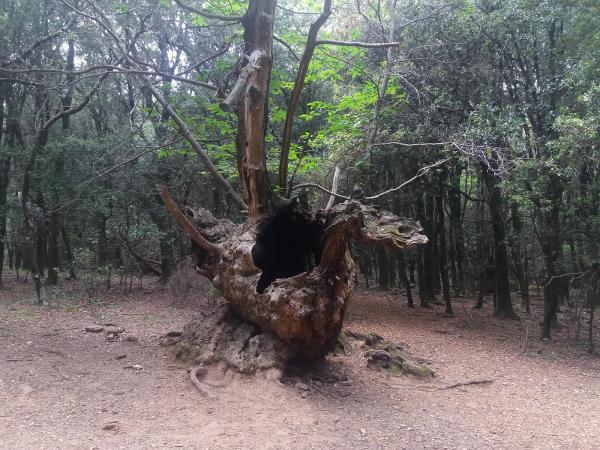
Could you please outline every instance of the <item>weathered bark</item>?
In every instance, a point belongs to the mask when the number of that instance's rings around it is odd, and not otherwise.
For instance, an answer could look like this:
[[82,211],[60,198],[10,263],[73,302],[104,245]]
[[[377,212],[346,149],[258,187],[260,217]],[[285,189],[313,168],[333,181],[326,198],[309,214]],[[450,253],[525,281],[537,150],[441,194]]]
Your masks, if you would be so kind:
[[[289,347],[295,355],[310,359],[320,357],[333,348],[341,329],[348,299],[355,283],[355,265],[348,251],[348,243],[352,239],[365,243],[385,245],[397,249],[427,242],[427,238],[420,234],[421,229],[418,222],[400,218],[388,213],[382,213],[354,201],[349,201],[335,206],[326,212],[322,251],[319,263],[312,271],[299,273],[292,277],[274,280],[262,293],[257,292],[257,285],[262,271],[254,263],[252,249],[255,244],[257,228],[250,223],[234,227],[230,225],[224,227],[222,241],[215,244],[209,243],[202,230],[194,240],[205,252],[197,265],[212,281],[239,316],[257,326],[264,332],[273,333]],[[168,199],[169,195],[163,191],[163,200],[173,215],[177,215]],[[178,221],[182,224],[188,219],[182,214],[178,214]]]
[[[308,213],[295,215],[292,221],[282,220],[284,224],[298,225],[297,220],[305,220],[306,229],[297,234],[283,227],[263,236],[263,224],[274,225],[261,220],[278,220],[289,205],[274,211],[275,195],[270,186],[266,171],[265,136],[267,121],[267,99],[272,63],[273,22],[276,0],[250,0],[247,11],[241,21],[244,27],[244,63],[235,87],[221,104],[222,109],[236,109],[238,117],[237,151],[238,169],[245,202],[249,218],[244,224],[236,226],[227,221],[204,220],[202,213],[196,215],[197,229],[190,221],[189,217],[180,211],[166,189],[161,189],[161,196],[166,207],[195,244],[198,257],[198,271],[207,276],[221,293],[242,323],[233,323],[225,312],[204,318],[215,333],[201,331],[202,327],[187,327],[194,344],[206,346],[208,350],[196,352],[200,363],[215,360],[215,353],[227,364],[246,371],[248,366],[231,360],[231,352],[216,344],[212,336],[229,336],[227,349],[239,347],[245,358],[254,359],[245,349],[262,345],[254,339],[260,336],[265,346],[273,346],[275,342],[283,343],[284,350],[277,350],[287,358],[293,355],[310,359],[318,358],[334,348],[341,330],[348,299],[355,282],[355,265],[348,251],[348,241],[354,240],[369,244],[382,244],[397,249],[428,242],[418,223],[389,214],[350,200],[334,206],[313,218]],[[169,111],[184,136],[193,143],[191,132]],[[150,83],[146,85],[165,108],[166,100]],[[318,246],[308,240],[312,233],[309,229],[319,230]],[[306,261],[309,252],[314,257],[315,267]],[[301,73],[297,78],[298,86],[302,86],[303,78]],[[295,259],[285,262],[286,251]],[[251,367],[265,367],[255,360]],[[287,232],[286,240],[282,245],[281,234]],[[209,348],[220,347],[223,351],[212,352]],[[293,119],[293,107],[289,117]]]
[[220,106],[226,111],[237,105],[238,122],[237,149],[239,175],[244,187],[245,199],[250,217],[256,220],[271,209],[272,193],[270,189],[266,171],[265,134],[267,123],[267,102],[272,61],[273,22],[276,0],[251,0],[246,14],[243,19],[246,63],[232,92]]

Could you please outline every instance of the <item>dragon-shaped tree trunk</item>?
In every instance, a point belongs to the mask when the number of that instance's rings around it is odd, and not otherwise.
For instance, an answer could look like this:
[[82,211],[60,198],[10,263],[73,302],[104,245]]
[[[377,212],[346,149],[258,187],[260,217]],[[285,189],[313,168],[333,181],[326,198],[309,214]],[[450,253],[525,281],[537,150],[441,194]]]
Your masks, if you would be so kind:
[[[253,248],[257,245],[257,226],[247,222],[238,226],[226,220],[215,220],[205,209],[193,211],[195,225],[178,209],[167,190],[163,190],[161,194],[168,208],[184,229],[202,250],[199,254],[198,269],[211,280],[239,317],[255,325],[264,332],[270,332],[287,345],[290,354],[310,359],[318,358],[333,349],[342,327],[346,308],[356,279],[355,265],[348,250],[348,241],[353,240],[372,245],[385,245],[397,250],[428,242],[418,222],[398,217],[352,200],[336,205],[325,212],[319,238],[322,244],[318,264],[311,270],[302,272],[286,278],[275,279],[261,292],[257,288],[263,272],[272,269],[267,262],[261,270],[255,263]],[[290,242],[301,237],[289,235]],[[284,264],[286,261],[276,260],[272,264]],[[311,225],[312,218],[307,216],[307,226]],[[291,214],[289,208],[280,214]]]
[[[399,249],[427,241],[418,223],[381,212],[356,200],[349,200],[320,212],[318,219],[300,208],[294,201],[279,199],[284,208],[273,208],[278,196],[270,188],[266,170],[265,138],[268,89],[272,63],[273,21],[277,0],[250,0],[247,12],[243,19],[245,44],[245,64],[240,68],[238,81],[221,105],[224,110],[236,110],[238,118],[237,154],[238,170],[248,215],[244,224],[237,225],[225,220],[216,220],[207,211],[190,211],[193,219],[181,212],[165,187],[160,193],[168,209],[199,248],[198,268],[222,294],[230,306],[215,314],[203,314],[202,319],[207,325],[192,324],[185,330],[180,351],[202,363],[222,360],[244,372],[255,371],[270,365],[276,366],[293,355],[309,359],[321,357],[333,348],[341,330],[348,301],[355,282],[355,265],[348,251],[348,242],[353,239],[369,244],[383,244]],[[267,364],[256,361],[257,347],[268,347],[275,352]],[[330,1],[325,1],[323,22],[329,14]]]

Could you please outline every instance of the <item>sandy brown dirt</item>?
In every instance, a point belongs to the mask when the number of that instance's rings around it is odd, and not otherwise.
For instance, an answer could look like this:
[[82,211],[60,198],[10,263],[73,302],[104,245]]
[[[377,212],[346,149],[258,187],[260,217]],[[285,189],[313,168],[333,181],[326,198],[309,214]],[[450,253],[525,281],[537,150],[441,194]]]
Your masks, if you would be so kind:
[[[348,375],[349,382],[311,386],[306,394],[294,385],[280,385],[261,379],[236,377],[230,386],[216,390],[219,398],[209,401],[191,386],[186,371],[157,340],[166,331],[180,329],[208,300],[201,295],[174,305],[165,290],[147,279],[144,288],[125,295],[118,290],[93,294],[93,304],[79,284],[63,281],[61,288],[50,292],[51,307],[34,307],[32,288],[7,276],[5,289],[0,291],[0,447],[14,449],[89,448],[109,449],[168,448],[264,448],[268,449],[425,448],[600,448],[600,359],[566,344],[564,328],[552,343],[538,342],[538,317],[531,321],[530,339],[524,354],[521,350],[528,321],[501,321],[491,317],[489,306],[481,312],[471,310],[468,304],[455,303],[456,318],[443,318],[438,310],[407,309],[399,292],[356,291],[346,324],[351,331],[376,332],[406,345],[413,354],[430,359],[438,375],[432,382],[405,377],[392,378],[367,369],[360,350],[350,357],[329,357],[329,366]],[[85,326],[110,321],[126,330],[118,341],[107,341],[105,334],[84,333]],[[481,379],[493,379],[493,383],[441,389],[453,383]],[[126,336],[136,336],[137,342],[126,341]],[[126,367],[141,364],[141,371]]]

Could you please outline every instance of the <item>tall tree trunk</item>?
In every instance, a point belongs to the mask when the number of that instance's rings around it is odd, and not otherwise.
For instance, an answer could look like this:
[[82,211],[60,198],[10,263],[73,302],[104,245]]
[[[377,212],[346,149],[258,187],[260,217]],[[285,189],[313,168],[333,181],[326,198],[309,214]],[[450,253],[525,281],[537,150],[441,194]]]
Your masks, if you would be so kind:
[[390,289],[390,262],[385,248],[381,247],[376,249],[378,272],[378,281],[380,289],[385,290]]
[[412,287],[408,276],[406,272],[406,265],[403,253],[399,251],[397,257],[400,280],[404,286],[406,292],[407,302],[407,306],[414,309],[414,303],[412,295]]
[[275,11],[276,0],[250,0],[247,12],[243,20],[246,64],[241,70],[240,76],[231,93],[221,104],[222,109],[229,110],[237,106],[238,124],[238,132],[236,142],[239,174],[244,190],[249,216],[256,221],[272,208],[272,193],[266,170],[265,138],[267,123],[267,103],[272,64],[273,23]]
[[[418,287],[421,307],[428,307],[435,299],[433,292],[433,282],[432,265],[431,261],[432,255],[431,247],[432,227],[431,219],[427,214],[427,210],[424,205],[422,194],[417,194],[415,204],[418,218],[424,229],[424,233],[428,237],[429,241],[426,245],[420,246],[417,250],[417,261]],[[431,212],[434,209],[430,208]]]
[[550,339],[550,330],[552,322],[556,320],[556,315],[559,303],[565,296],[568,288],[568,283],[565,278],[551,278],[559,273],[559,265],[562,254],[562,244],[560,232],[560,206],[563,190],[563,185],[558,175],[550,173],[545,192],[549,205],[541,211],[542,221],[542,230],[539,236],[541,250],[543,257],[546,275],[546,279],[544,291],[544,303],[545,307],[544,320],[542,334],[542,339]]
[[61,234],[67,256],[67,260],[69,275],[69,279],[76,279],[76,275],[73,256],[72,249],[68,235],[67,230],[64,225],[61,229]]
[[102,212],[98,212],[96,216],[97,237],[96,260],[96,264],[98,268],[107,265],[109,262],[110,254],[109,250],[108,237],[106,231],[106,224],[107,218]]
[[511,208],[511,212],[513,229],[513,234],[511,240],[511,253],[515,270],[515,272],[519,285],[519,289],[521,294],[522,304],[526,308],[526,312],[530,313],[529,294],[529,279],[527,271],[527,256],[523,257],[521,249],[522,231],[522,225],[517,205],[513,204]]
[[161,270],[160,283],[166,283],[173,272],[175,265],[175,260],[173,250],[173,238],[171,230],[171,226],[169,218],[163,209],[159,210],[153,205],[148,210],[151,219],[157,227],[159,231],[159,242],[161,258]]
[[[58,283],[59,257],[59,251],[58,238],[61,218],[58,211],[50,214],[48,225],[48,264],[47,283],[54,286]],[[72,105],[72,83],[75,77],[72,73],[74,69],[75,53],[75,44],[73,38],[67,40],[67,52],[65,65],[65,69],[67,73],[66,80],[68,86],[61,101],[63,110],[68,110]],[[61,202],[58,184],[64,175],[64,157],[63,152],[59,150],[54,156],[54,184],[51,188],[51,200],[54,205],[58,205]],[[69,132],[71,121],[71,115],[66,115],[62,117],[62,129],[64,136]]]
[[438,218],[437,227],[438,231],[439,251],[440,264],[439,264],[442,283],[442,292],[445,305],[445,314],[450,316],[453,315],[451,300],[450,288],[448,272],[445,225],[445,217],[444,204],[445,190],[444,186],[446,181],[447,174],[444,170],[440,176],[440,190],[438,200]]
[[456,168],[451,174],[450,179],[450,188],[447,193],[449,210],[449,215],[452,240],[452,246],[454,255],[456,262],[456,283],[453,287],[456,293],[463,293],[465,284],[464,275],[464,235],[462,221],[460,194],[460,182],[461,172],[460,168]]
[[495,292],[496,306],[495,311],[496,315],[512,318],[516,316],[513,310],[510,292],[509,275],[509,267],[506,244],[506,236],[502,196],[498,178],[484,163],[482,172],[485,183],[488,190],[488,203],[493,229],[495,277]]

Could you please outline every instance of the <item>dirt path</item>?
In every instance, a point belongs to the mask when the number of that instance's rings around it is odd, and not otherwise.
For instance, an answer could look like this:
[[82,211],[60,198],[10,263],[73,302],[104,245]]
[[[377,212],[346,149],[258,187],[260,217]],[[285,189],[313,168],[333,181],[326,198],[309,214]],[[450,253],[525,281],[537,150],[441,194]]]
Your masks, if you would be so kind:
[[[82,301],[77,285],[71,284],[50,295],[61,302],[52,308],[32,306],[31,289],[9,279],[7,289],[0,291],[0,447],[14,449],[87,448],[111,449],[164,448],[322,449],[333,448],[600,448],[600,360],[563,343],[564,336],[547,345],[532,338],[524,354],[521,350],[526,323],[490,319],[488,310],[475,313],[457,304],[457,318],[445,320],[434,310],[411,310],[399,304],[400,294],[356,291],[347,323],[349,330],[378,333],[407,345],[414,354],[430,359],[439,376],[431,383],[406,377],[390,378],[366,369],[359,350],[353,357],[331,357],[328,364],[347,375],[349,382],[313,386],[306,392],[292,385],[280,385],[260,379],[238,377],[212,401],[201,396],[189,383],[185,369],[157,341],[162,332],[180,328],[205,301],[200,297],[178,306],[170,306],[167,293],[152,283],[147,283],[148,292],[101,294],[101,306]],[[85,325],[111,321],[126,330],[119,341],[109,342],[104,334],[85,333]],[[476,379],[492,379],[493,383],[442,389],[446,385]],[[532,325],[532,332],[537,339],[538,327]],[[126,341],[126,336],[135,336],[137,342]],[[125,367],[140,364],[141,371]]]

